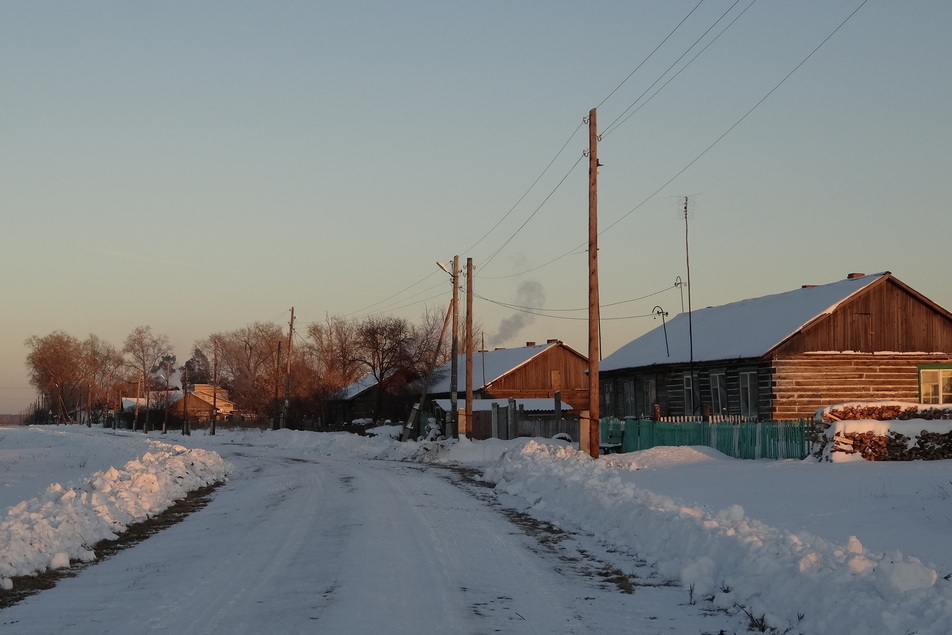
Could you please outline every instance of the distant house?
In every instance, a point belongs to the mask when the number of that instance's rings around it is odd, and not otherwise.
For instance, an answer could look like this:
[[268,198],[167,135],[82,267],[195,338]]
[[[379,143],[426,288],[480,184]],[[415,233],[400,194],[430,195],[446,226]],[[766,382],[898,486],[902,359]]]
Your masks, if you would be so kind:
[[894,400],[952,404],[952,314],[886,272],[874,275],[850,274],[847,279],[820,286],[806,285],[800,289],[681,314],[607,356],[600,364],[601,416],[650,416],[656,408],[663,415],[729,414],[764,420],[788,420],[811,417],[817,408],[846,401]]
[[[473,390],[475,399],[507,399],[511,397],[521,401],[532,399],[545,399],[554,406],[555,391],[560,391],[562,400],[575,409],[587,408],[588,379],[585,373],[588,367],[587,358],[558,340],[551,340],[544,344],[528,342],[527,346],[476,352],[473,356]],[[372,407],[378,400],[377,383],[372,376],[367,376],[342,390],[329,405],[331,423],[364,418],[378,418]],[[428,399],[450,399],[450,383],[451,361],[433,370],[427,394]],[[457,383],[458,408],[464,408],[466,377],[465,355],[459,355]],[[401,404],[407,413],[412,403],[419,400],[420,394],[388,394],[387,401]]]
[[[557,339],[543,344],[528,341],[525,347],[509,348],[475,352],[473,356],[473,390],[475,399],[553,399],[557,390],[561,393],[561,399],[577,410],[586,409],[588,404],[588,358]],[[428,393],[431,398],[450,398],[451,361],[434,370],[435,381],[429,388]],[[465,390],[465,355],[459,355],[457,362],[458,369],[457,388],[460,409],[462,406]]]
[[208,421],[212,418],[213,408],[217,408],[218,418],[230,415],[235,412],[235,403],[229,400],[228,391],[206,384],[196,384],[192,386],[191,391],[183,395],[179,393],[178,398],[171,401],[169,408],[169,414],[182,419],[186,413],[189,421],[197,422]]

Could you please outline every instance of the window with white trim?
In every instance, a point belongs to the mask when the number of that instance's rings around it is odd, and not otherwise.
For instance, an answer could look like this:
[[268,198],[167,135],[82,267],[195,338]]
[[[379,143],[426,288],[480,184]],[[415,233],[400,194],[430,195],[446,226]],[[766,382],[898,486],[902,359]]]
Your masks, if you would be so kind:
[[740,387],[740,407],[741,415],[745,417],[755,418],[759,416],[758,374],[757,371],[743,371],[739,373]]
[[952,403],[952,367],[920,367],[919,371],[920,379],[920,402],[924,404],[947,404]]

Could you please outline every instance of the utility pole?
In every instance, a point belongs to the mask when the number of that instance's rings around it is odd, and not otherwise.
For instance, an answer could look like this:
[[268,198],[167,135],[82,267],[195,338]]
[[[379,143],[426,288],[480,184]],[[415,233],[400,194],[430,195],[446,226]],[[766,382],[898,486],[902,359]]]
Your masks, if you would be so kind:
[[188,415],[188,392],[187,388],[188,382],[188,367],[186,362],[182,369],[183,376],[182,381],[182,387],[183,395],[182,399],[183,407],[183,423],[182,434],[186,436],[190,435]]
[[213,398],[211,418],[210,435],[214,436],[216,432],[217,408],[218,373],[218,340],[216,336],[213,341]]
[[164,408],[164,416],[162,430],[162,435],[167,434],[168,426],[168,412],[170,403],[169,400],[170,382],[171,362],[168,357],[166,360],[166,388]]
[[589,377],[589,453],[592,458],[598,458],[600,437],[599,422],[600,395],[599,372],[600,348],[599,344],[600,324],[598,275],[597,224],[597,178],[599,165],[597,153],[598,138],[596,120],[596,109],[592,108],[589,114],[589,241],[588,249],[589,287],[589,331],[588,335]]
[[694,370],[693,349],[693,328],[692,317],[691,284],[688,229],[688,209],[689,197],[685,195],[683,209],[685,225],[685,245],[688,293],[688,319],[689,341],[689,367],[691,378],[692,406],[692,412],[687,414],[694,414],[698,407],[699,397]]
[[292,347],[293,341],[294,313],[294,307],[291,307],[291,312],[290,316],[288,342],[287,347],[287,367],[285,377],[285,386],[284,399],[281,420],[281,428],[287,427],[287,420],[289,403],[291,376]]
[[281,356],[282,350],[282,343],[280,340],[277,345],[277,351],[274,378],[274,391],[272,417],[272,430],[277,430],[280,426],[280,412],[278,411],[280,379]]
[[472,431],[473,401],[473,290],[474,283],[473,264],[472,258],[467,257],[466,319],[465,345],[466,349],[466,399],[465,403],[466,437],[470,436]]
[[459,301],[458,294],[459,255],[453,257],[453,270],[451,275],[453,287],[452,300],[452,322],[451,357],[450,398],[451,413],[450,422],[451,429],[447,433],[447,438],[458,438],[459,434],[458,417],[458,368],[459,344],[458,340],[459,328]]

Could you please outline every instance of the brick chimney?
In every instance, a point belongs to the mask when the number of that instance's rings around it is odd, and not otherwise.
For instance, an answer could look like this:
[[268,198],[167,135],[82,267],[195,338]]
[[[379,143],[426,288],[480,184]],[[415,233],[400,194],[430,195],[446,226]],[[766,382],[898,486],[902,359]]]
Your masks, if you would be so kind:
[[857,272],[853,272],[855,273],[850,273],[847,275],[847,279],[854,279],[861,278],[865,276],[865,273]]
[[533,341],[529,341],[527,342],[526,343],[526,347],[534,347],[536,344],[537,343]]

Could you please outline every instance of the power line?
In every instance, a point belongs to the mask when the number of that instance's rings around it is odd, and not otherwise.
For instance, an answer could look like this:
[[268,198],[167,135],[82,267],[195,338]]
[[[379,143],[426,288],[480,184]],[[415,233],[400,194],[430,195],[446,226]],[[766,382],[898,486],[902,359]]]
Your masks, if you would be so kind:
[[[518,311],[531,312],[537,315],[548,315],[548,313],[573,312],[587,311],[589,307],[569,308],[551,308],[526,306],[513,304],[491,299],[474,293],[474,296],[480,299],[502,307]],[[599,308],[606,308],[643,300],[671,290],[678,287],[673,285],[663,289],[638,297],[606,304],[601,304]]]
[[460,253],[469,253],[496,229],[515,209],[526,197],[548,171],[562,153],[584,124],[579,122],[579,124],[545,168],[522,195],[502,217],[480,238],[466,250]]
[[601,232],[606,232],[619,223],[650,200],[704,156],[729,134],[796,72],[865,5],[868,0],[862,0],[858,6],[828,35],[802,60],[732,125],[692,160],[683,167],[673,176],[634,208],[606,227]]
[[636,67],[624,80],[620,83],[600,102],[596,108],[599,108],[637,72],[664,44],[684,23],[700,6],[704,0],[700,0],[688,13],[665,37]]
[[512,234],[501,246],[486,259],[482,265],[483,270],[515,237],[542,208],[561,186],[583,159],[585,155],[582,155],[555,186],[552,190],[521,225]]
[[[868,0],[862,0],[858,6],[806,56],[731,126],[718,137],[714,141],[679,170],[671,177],[633,208],[600,231],[600,236],[613,228],[647,203],[685,172],[704,156],[746,119],[749,115],[765,101],[796,72],[864,6]],[[576,253],[583,249],[587,243],[580,243],[565,253],[535,267],[504,277],[512,277],[532,272],[545,267]]]
[[[729,29],[752,7],[756,0],[751,0],[751,2],[736,16],[713,38],[703,47],[684,65],[652,94],[626,116],[624,112],[615,120],[603,134],[603,137],[613,132],[639,111],[645,106],[696,60]],[[650,86],[625,112],[631,109],[651,88]],[[726,11],[712,27],[716,25],[727,13]],[[659,78],[659,81],[671,68],[670,66]],[[694,45],[687,50],[689,51]]]
[[740,0],[735,0],[733,4],[706,30],[697,38],[693,44],[689,47],[647,88],[642,93],[637,99],[633,102],[612,122],[606,127],[603,136],[607,135],[615,128],[619,121],[630,110],[659,82],[663,79],[666,74],[675,66],[729,13],[738,4]]

